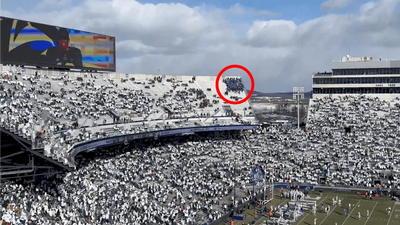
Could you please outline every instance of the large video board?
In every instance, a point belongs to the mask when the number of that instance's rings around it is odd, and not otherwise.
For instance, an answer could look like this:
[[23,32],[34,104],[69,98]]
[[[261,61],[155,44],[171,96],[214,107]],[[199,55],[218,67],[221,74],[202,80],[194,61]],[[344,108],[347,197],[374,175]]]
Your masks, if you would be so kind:
[[103,35],[77,30],[14,19],[5,17],[0,17],[1,43],[1,64],[29,65],[56,68],[69,68],[90,70],[111,71],[115,72],[116,67],[115,60],[115,38],[110,36]]

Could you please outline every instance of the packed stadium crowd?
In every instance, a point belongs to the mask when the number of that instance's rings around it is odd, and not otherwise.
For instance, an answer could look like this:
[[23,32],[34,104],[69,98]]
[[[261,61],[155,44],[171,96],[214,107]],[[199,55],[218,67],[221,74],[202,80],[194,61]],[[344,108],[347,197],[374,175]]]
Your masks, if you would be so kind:
[[[373,187],[373,180],[379,180],[383,188],[399,188],[397,164],[395,160],[398,153],[395,126],[392,131],[388,122],[396,118],[399,107],[398,99],[390,102],[364,97],[348,97],[337,99],[314,99],[310,105],[309,123],[305,131],[283,126],[263,128],[243,133],[227,132],[218,135],[208,134],[145,142],[138,141],[130,147],[117,147],[95,152],[93,157],[83,157],[80,169],[48,182],[46,179],[36,186],[23,187],[14,183],[4,183],[2,188],[5,199],[3,203],[3,213],[24,219],[36,219],[35,222],[61,221],[65,224],[76,222],[111,223],[164,224],[201,224],[212,221],[229,212],[233,202],[233,187],[236,183],[236,206],[250,201],[252,192],[251,179],[248,171],[255,165],[264,165],[266,173],[266,182],[317,185],[321,177],[325,178],[326,184],[334,186],[346,186]],[[47,201],[51,199],[52,207],[35,207],[34,202]],[[74,219],[66,219],[68,214],[75,215]],[[364,133],[359,132],[371,132],[370,137]],[[8,213],[17,207],[17,212]],[[123,209],[137,213],[126,213]],[[258,194],[263,190],[256,187]]]
[[315,100],[310,105],[308,133],[307,135],[310,142],[311,149],[317,153],[318,162],[326,172],[326,182],[337,185],[344,185],[369,187],[373,186],[375,180],[380,180],[384,187],[391,188],[395,187],[399,189],[399,124],[400,100],[397,98],[392,101],[381,100],[376,97],[361,96],[348,96],[337,98],[327,98]]
[[[59,175],[54,178],[44,179],[38,184],[25,187],[14,183],[5,182],[1,184],[2,193],[5,197],[1,205],[8,205],[3,210],[3,219],[10,219],[14,222],[17,217],[25,222],[29,220],[39,224],[50,224],[55,221],[63,224],[84,223],[89,222],[111,224],[119,223],[124,224],[197,224],[212,221],[227,213],[231,206],[234,178],[239,186],[236,195],[236,205],[249,200],[249,193],[245,189],[249,179],[246,172],[253,162],[249,160],[237,160],[237,166],[230,158],[224,159],[219,156],[232,154],[232,148],[238,148],[246,143],[238,133],[225,132],[219,139],[208,135],[170,139],[160,139],[156,141],[144,142],[138,141],[132,146],[109,148],[96,152],[94,156],[82,159],[79,171],[68,173],[64,176]],[[242,153],[240,158],[246,158]]]
[[[42,148],[49,144],[52,157],[66,164],[71,163],[62,159],[67,159],[67,151],[73,144],[120,135],[138,133],[149,131],[177,128],[184,126],[199,126],[207,123],[212,125],[227,124],[226,120],[207,120],[207,117],[227,117],[221,110],[221,105],[216,95],[209,94],[195,83],[195,77],[189,82],[179,81],[175,79],[163,79],[159,76],[150,77],[145,81],[138,81],[133,78],[123,79],[119,83],[116,79],[98,78],[92,74],[86,74],[82,77],[71,78],[67,75],[49,77],[36,72],[34,76],[6,73],[0,79],[0,125],[13,132],[33,142],[35,147]],[[238,117],[228,122],[239,124],[247,122]],[[130,126],[114,126],[119,123],[130,124]],[[91,129],[103,125],[101,129]],[[234,115],[227,115],[229,119]]]
[[[12,181],[1,182],[0,189],[1,218],[5,221],[25,225],[29,220],[36,224],[197,224],[210,223],[229,213],[232,208],[252,203],[252,196],[263,192],[262,188],[252,186],[249,171],[256,165],[261,165],[265,170],[265,183],[282,183],[374,188],[377,181],[386,189],[399,188],[398,143],[400,100],[387,101],[365,96],[348,96],[339,98],[310,99],[308,122],[305,131],[286,126],[260,127],[254,131],[206,133],[147,141],[137,140],[127,145],[104,148],[80,156],[78,169],[74,172],[68,172],[51,177],[44,177],[35,183],[25,184]],[[35,126],[44,126],[45,131],[36,135],[51,138],[64,127],[77,126],[76,122],[82,114],[96,122],[112,123],[112,118],[105,109],[139,113],[149,115],[157,114],[155,106],[174,107],[172,102],[179,102],[185,95],[182,91],[163,100],[150,100],[144,92],[121,88],[116,89],[110,80],[111,88],[95,86],[98,79],[85,78],[80,81],[62,80],[60,85],[76,82],[76,88],[55,93],[44,93],[49,83],[31,78],[31,82],[37,82],[42,92],[19,81],[19,76],[1,80],[1,125],[7,128],[12,127],[28,137]],[[126,95],[132,96],[135,107],[124,108],[129,103],[124,101]],[[197,104],[186,110],[194,113],[201,105]],[[194,101],[205,92],[192,92]],[[49,118],[46,124],[34,124],[38,121],[45,121]],[[80,134],[79,139],[91,138]],[[72,93],[78,97],[74,100]]]
[[33,121],[39,121],[42,112],[48,112],[47,118],[53,118],[53,126],[51,130],[71,129],[78,126],[78,119],[83,117],[92,122],[91,126],[107,123],[114,122],[114,117],[108,112],[113,111],[118,118],[117,122],[128,122],[134,117],[138,117],[145,121],[149,116],[158,117],[153,119],[162,119],[165,114],[170,118],[181,118],[202,117],[200,108],[213,106],[209,99],[205,105],[203,101],[206,97],[203,90],[193,88],[182,90],[176,90],[180,82],[172,83],[169,91],[162,96],[149,98],[150,94],[143,91],[143,89],[135,89],[129,84],[125,85],[126,80],[121,83],[119,89],[117,83],[112,79],[98,79],[82,78],[74,80],[67,76],[53,77],[50,79],[59,80],[58,87],[53,87],[49,77],[37,75],[24,79],[30,81],[30,85],[23,81],[20,76],[8,76],[7,79],[0,79],[0,86],[3,114],[1,121],[4,126],[9,126],[21,132],[28,137],[31,135],[31,127],[21,127],[16,125],[27,124],[20,121],[24,118],[32,118]]

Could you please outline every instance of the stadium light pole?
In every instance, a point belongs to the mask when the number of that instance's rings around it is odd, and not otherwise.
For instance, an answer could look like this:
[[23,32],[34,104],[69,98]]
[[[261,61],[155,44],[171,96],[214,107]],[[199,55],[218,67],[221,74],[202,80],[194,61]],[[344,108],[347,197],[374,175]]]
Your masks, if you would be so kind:
[[233,184],[234,188],[233,193],[233,205],[232,210],[234,216],[235,214],[235,193],[236,185],[235,180],[236,176],[235,172],[236,164],[236,149],[235,147],[232,153],[231,153],[233,156],[234,161],[233,170]]
[[274,189],[273,178],[271,178],[271,183],[272,193],[271,202],[274,197]]
[[235,177],[236,179],[235,175],[236,177],[235,171],[236,163],[236,159],[234,159],[234,165],[235,163],[234,168],[234,177],[233,182],[234,188],[234,192],[233,207],[233,215],[235,215],[235,190],[236,188]]
[[299,107],[300,99],[304,99],[304,87],[293,87],[293,99],[296,99],[297,101],[297,106],[298,122],[298,129],[300,129],[299,124],[300,115],[299,114]]
[[[267,180],[267,174],[265,171],[264,177],[265,175],[263,184],[264,196],[264,202],[266,199],[266,190],[267,184],[266,186]],[[266,167],[265,170],[266,172]]]

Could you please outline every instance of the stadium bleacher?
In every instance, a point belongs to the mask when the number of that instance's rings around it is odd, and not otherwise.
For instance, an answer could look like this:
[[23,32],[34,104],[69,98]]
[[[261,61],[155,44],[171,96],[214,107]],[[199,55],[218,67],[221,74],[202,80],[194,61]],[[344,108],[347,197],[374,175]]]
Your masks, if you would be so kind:
[[[247,131],[229,131],[193,133],[188,130],[186,135],[154,138],[150,140],[136,139],[128,143],[99,149],[88,153],[78,154],[76,162],[77,170],[49,177],[45,177],[37,183],[22,184],[11,180],[0,183],[1,205],[0,215],[4,220],[19,224],[30,220],[38,224],[62,223],[128,224],[209,224],[231,213],[233,206],[233,187],[236,186],[235,207],[241,207],[252,202],[252,197],[263,192],[263,188],[256,187],[254,194],[249,171],[255,165],[263,165],[267,183],[299,185],[321,185],[333,187],[358,187],[373,190],[379,184],[383,190],[400,189],[399,154],[399,127],[400,99],[389,101],[360,95],[337,98],[314,99],[310,101],[307,126],[305,131],[286,126],[274,126]],[[0,120],[1,126],[33,142],[35,147],[43,147],[47,155],[67,164],[71,163],[68,149],[81,148],[82,144],[128,134],[140,134],[153,131],[169,131],[182,128],[248,124],[252,117],[245,114],[240,117],[227,116],[227,106],[216,97],[213,80],[208,77],[168,76],[163,79],[159,76],[106,76],[86,74],[57,76],[31,73],[21,74],[3,73],[0,82],[1,111]],[[237,93],[237,86],[220,81],[220,85],[230,96],[245,95],[244,91]],[[243,109],[251,104],[236,106],[232,105],[228,108],[235,114],[245,113]],[[282,216],[287,208],[283,206],[273,210]],[[300,215],[297,209],[290,213],[289,218]]]
[[[7,71],[3,72],[0,80],[1,106],[0,122],[4,128],[16,133],[28,140],[31,140],[35,148],[44,148],[46,155],[50,156],[71,167],[75,167],[73,157],[71,153],[74,146],[82,143],[108,137],[168,129],[187,127],[223,125],[233,125],[254,123],[253,113],[242,109],[248,108],[249,104],[245,103],[238,106],[233,106],[233,115],[223,111],[223,102],[219,98],[215,89],[215,77],[198,76],[194,80],[192,76],[165,76],[164,81],[161,76],[151,75],[139,75],[103,74],[63,72],[50,74],[45,70],[27,70],[26,72],[18,73]],[[114,124],[123,124],[118,127]]]

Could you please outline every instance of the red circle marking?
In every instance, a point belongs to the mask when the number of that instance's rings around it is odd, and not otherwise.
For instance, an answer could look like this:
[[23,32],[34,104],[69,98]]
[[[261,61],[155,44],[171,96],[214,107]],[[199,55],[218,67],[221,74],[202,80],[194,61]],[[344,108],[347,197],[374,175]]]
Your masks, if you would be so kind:
[[[239,104],[243,103],[249,99],[253,93],[254,89],[254,79],[250,71],[246,68],[240,65],[230,65],[221,70],[216,79],[216,89],[219,96],[222,100],[230,104]],[[232,68],[236,68],[241,69],[246,72],[249,76],[251,81],[251,89],[247,96],[243,99],[239,101],[231,101],[225,98],[221,93],[219,87],[219,82],[220,78],[224,72]]]

